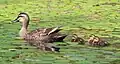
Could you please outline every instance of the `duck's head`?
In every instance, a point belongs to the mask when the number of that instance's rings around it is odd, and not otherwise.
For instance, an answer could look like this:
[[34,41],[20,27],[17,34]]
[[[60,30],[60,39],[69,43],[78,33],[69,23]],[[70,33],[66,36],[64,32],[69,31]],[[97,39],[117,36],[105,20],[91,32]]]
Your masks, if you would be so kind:
[[15,20],[11,22],[16,22],[25,23],[29,23],[29,19],[30,21],[28,14],[23,12],[21,13],[19,13],[19,14]]

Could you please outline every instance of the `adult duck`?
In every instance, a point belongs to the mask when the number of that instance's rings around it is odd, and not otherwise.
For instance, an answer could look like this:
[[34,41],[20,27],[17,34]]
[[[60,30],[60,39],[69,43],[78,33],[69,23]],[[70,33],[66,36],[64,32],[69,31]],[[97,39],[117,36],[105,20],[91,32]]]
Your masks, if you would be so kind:
[[55,49],[57,48],[56,47],[48,45],[50,46],[48,46],[47,42],[48,43],[59,42],[63,41],[63,40],[67,35],[59,33],[60,29],[61,31],[60,27],[48,28],[41,28],[34,30],[30,32],[28,32],[28,27],[30,19],[28,14],[26,13],[20,13],[17,17],[13,22],[20,22],[22,26],[20,31],[19,32],[19,36],[30,44],[36,46],[41,49],[44,50],[45,50],[46,47],[48,49],[49,48],[53,51],[54,51],[59,51],[59,47],[58,49],[57,47],[58,50]]

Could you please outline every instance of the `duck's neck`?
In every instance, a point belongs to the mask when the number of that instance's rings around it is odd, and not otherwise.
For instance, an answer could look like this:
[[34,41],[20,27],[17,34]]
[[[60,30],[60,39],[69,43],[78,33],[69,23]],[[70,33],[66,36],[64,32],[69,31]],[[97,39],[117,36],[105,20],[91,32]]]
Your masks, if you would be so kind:
[[25,37],[27,33],[27,29],[23,27],[22,27],[20,31],[19,30],[19,35],[22,39],[23,38]]
[[20,31],[19,30],[19,35],[21,38],[25,38],[26,35],[28,31],[27,29],[29,22],[25,22],[27,23],[23,22],[22,25],[22,27]]

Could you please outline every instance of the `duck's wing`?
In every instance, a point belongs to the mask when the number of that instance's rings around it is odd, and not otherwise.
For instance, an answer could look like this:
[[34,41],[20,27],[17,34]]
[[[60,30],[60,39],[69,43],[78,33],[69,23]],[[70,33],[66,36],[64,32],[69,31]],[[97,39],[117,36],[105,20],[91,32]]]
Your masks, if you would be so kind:
[[29,33],[29,34],[40,33],[47,33],[48,35],[59,32],[61,30],[63,30],[59,28],[61,27],[53,27],[51,28],[39,28],[30,32]]
[[52,28],[48,33],[48,35],[55,33],[57,33],[61,30],[63,29],[59,29],[62,27],[60,26],[58,27]]
[[26,34],[25,40],[27,40],[28,42],[28,40],[33,42],[34,41],[41,41],[46,35],[47,37],[47,33],[45,32],[46,28],[40,28],[35,30],[34,30]]
[[59,29],[63,26],[60,26],[58,27],[53,28],[46,33],[50,36],[51,36],[53,41],[56,42],[62,42],[63,40],[67,35],[66,34],[62,34],[58,32],[62,30],[63,29]]
[[53,46],[47,45],[50,43],[56,42],[57,40],[57,42],[62,41],[63,41],[63,39],[67,36],[59,33],[60,29],[56,28],[40,28],[42,29],[37,29],[32,31],[26,35],[25,39],[27,42],[28,43],[31,45],[35,46],[40,49],[45,50],[58,51],[59,51],[59,48],[57,48]]
[[45,41],[49,42],[53,42],[57,40],[59,41],[63,40],[66,36],[67,35],[63,35],[58,32],[61,30],[60,27],[56,27],[54,28],[40,28],[32,31],[26,35],[25,40],[29,40],[38,41],[36,40],[42,41],[44,41],[47,42]]
[[54,42],[63,42],[64,38],[68,35],[59,33],[55,33],[52,35]]

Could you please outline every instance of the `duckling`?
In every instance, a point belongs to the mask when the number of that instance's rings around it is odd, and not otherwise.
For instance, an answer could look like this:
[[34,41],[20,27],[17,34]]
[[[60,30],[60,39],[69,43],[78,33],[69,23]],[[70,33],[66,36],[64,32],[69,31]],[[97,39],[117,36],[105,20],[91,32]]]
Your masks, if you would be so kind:
[[84,44],[84,38],[83,40],[80,36],[79,38],[77,34],[73,34],[73,36],[71,42],[78,42],[78,44]]
[[92,45],[95,37],[96,36],[92,34],[91,36],[90,34],[88,41],[88,45]]
[[92,46],[107,46],[108,44],[109,43],[105,41],[99,37],[94,35],[91,35],[89,39],[88,40],[88,44]]
[[29,44],[40,48],[40,46],[41,48],[43,44],[44,45],[43,48],[47,48],[46,47],[45,45],[47,45],[42,43],[50,43],[57,42],[61,41],[59,42],[63,41],[63,39],[68,35],[64,34],[62,34],[58,32],[62,30],[60,29],[61,27],[62,26],[58,27],[46,28],[41,28],[34,30],[30,32],[28,32],[28,27],[30,19],[28,14],[26,13],[20,13],[14,21],[11,22],[20,22],[22,26],[20,31],[19,32],[19,36],[22,38],[20,39],[24,39],[26,41],[28,42],[26,43],[30,43]]

